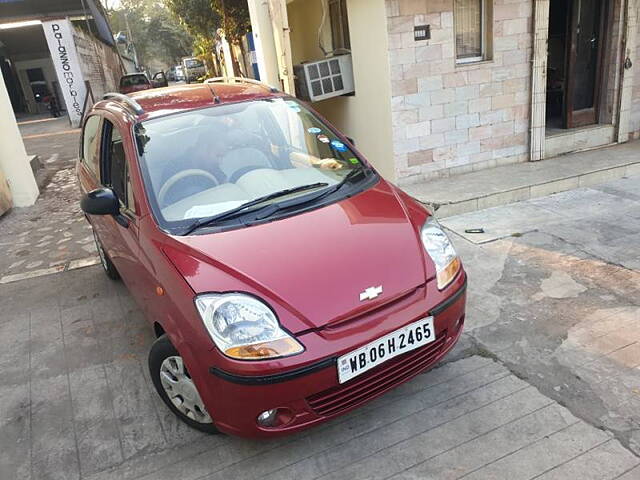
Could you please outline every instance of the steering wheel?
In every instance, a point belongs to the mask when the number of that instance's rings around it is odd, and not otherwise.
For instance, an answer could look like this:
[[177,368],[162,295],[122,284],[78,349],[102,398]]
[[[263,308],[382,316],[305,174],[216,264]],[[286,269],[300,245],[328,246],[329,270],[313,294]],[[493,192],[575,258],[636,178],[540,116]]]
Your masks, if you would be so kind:
[[217,186],[219,183],[216,177],[207,171],[200,169],[188,169],[179,172],[170,177],[162,186],[158,194],[158,201],[161,206],[165,205],[164,201],[170,189],[174,187],[176,183],[185,178],[190,177],[205,177],[213,183],[213,186]]

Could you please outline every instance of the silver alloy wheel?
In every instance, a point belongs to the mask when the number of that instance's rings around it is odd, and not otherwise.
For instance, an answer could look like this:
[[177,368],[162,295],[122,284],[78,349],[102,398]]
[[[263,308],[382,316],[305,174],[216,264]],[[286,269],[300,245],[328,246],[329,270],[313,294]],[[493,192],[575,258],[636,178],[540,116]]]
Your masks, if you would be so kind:
[[96,246],[100,259],[102,265],[106,272],[108,269],[108,264],[107,266],[106,256],[103,248],[98,240],[98,238],[95,232],[95,230],[93,230],[93,234]]
[[213,423],[205,407],[193,381],[184,367],[183,361],[180,356],[172,356],[165,358],[161,365],[160,372],[160,379],[164,390],[168,397],[176,408],[187,417],[199,423]]

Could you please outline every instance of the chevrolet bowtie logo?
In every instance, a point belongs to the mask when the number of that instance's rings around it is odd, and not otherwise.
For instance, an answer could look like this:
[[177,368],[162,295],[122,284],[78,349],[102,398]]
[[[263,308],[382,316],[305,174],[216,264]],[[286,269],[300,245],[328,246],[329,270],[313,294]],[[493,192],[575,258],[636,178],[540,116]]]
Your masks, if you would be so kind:
[[360,301],[371,300],[382,294],[383,290],[383,286],[379,286],[375,287],[370,287],[365,290],[365,291],[360,293]]

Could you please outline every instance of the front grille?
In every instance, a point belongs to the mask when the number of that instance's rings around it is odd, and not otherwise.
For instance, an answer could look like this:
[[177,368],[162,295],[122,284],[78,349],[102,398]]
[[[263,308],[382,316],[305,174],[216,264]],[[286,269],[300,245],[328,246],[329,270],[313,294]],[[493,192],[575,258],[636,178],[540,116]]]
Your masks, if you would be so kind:
[[423,371],[436,358],[443,348],[447,333],[445,329],[435,341],[423,347],[399,356],[348,382],[308,397],[307,401],[312,410],[319,415],[328,416],[336,414],[342,411],[366,402],[378,396]]

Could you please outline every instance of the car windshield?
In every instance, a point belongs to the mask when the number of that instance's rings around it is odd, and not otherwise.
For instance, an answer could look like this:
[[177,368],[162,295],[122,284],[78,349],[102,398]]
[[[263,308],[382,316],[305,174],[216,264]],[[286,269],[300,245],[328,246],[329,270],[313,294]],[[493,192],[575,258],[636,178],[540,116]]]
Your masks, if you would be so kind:
[[[157,118],[137,125],[136,134],[148,196],[157,220],[162,227],[168,230],[183,227],[194,221],[222,214],[254,200],[287,190],[297,190],[286,196],[286,200],[334,187],[356,169],[368,169],[349,147],[338,139],[337,135],[299,102],[291,99],[276,98],[223,105]],[[299,189],[311,185],[311,189]],[[282,200],[279,196],[274,202]]]
[[133,75],[122,77],[121,82],[121,86],[124,87],[136,86],[141,85],[145,85],[149,83],[145,75]]
[[192,59],[190,60],[186,60],[185,63],[186,67],[189,68],[196,68],[201,67],[203,66],[203,62],[199,60]]

